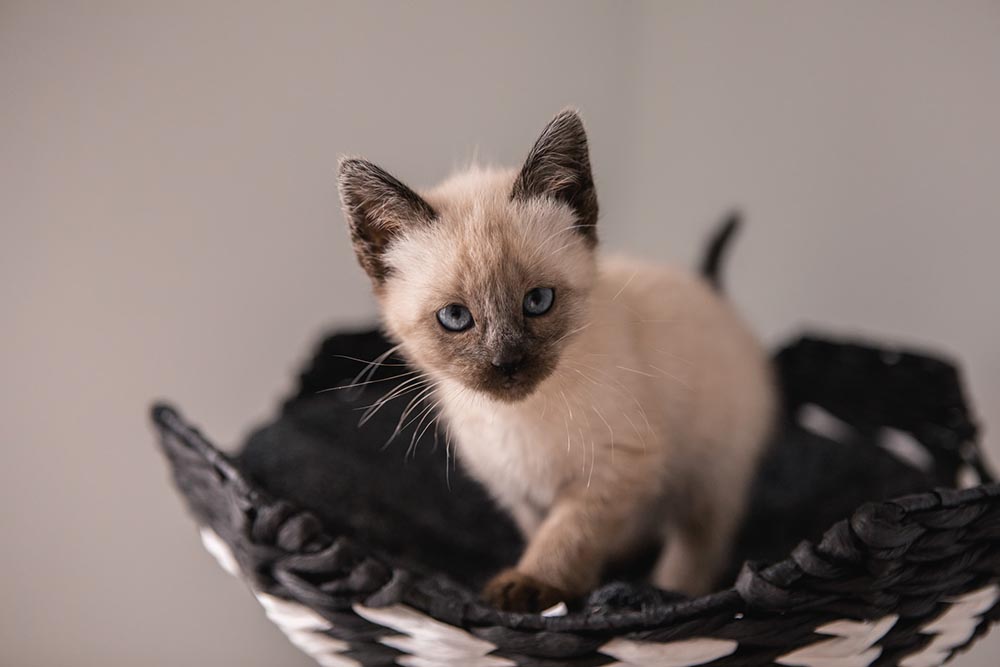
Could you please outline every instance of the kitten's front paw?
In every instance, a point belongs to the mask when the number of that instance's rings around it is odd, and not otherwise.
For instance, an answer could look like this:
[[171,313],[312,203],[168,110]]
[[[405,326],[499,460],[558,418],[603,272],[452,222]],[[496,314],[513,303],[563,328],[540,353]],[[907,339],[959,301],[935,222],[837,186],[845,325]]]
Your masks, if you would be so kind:
[[497,574],[485,587],[482,594],[483,599],[492,605],[504,611],[523,612],[540,612],[562,601],[569,602],[571,597],[565,592],[518,571],[514,567]]

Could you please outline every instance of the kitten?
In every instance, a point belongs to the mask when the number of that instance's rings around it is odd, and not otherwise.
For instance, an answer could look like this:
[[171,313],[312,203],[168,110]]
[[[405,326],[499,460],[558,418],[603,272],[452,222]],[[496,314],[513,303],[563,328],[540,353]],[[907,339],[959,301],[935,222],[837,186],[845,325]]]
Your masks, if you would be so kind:
[[507,610],[534,611],[578,598],[597,585],[606,566],[654,540],[667,542],[653,575],[656,585],[690,594],[707,593],[722,569],[744,508],[749,483],[775,412],[775,393],[767,356],[730,306],[702,279],[682,271],[630,259],[596,256],[598,207],[584,127],[576,111],[563,111],[546,126],[520,170],[468,169],[420,195],[372,163],[357,159],[342,159],[339,170],[340,194],[357,257],[373,282],[386,329],[405,355],[433,384],[434,400],[456,441],[457,457],[513,516],[528,542],[516,567],[498,574],[483,590],[486,600]]

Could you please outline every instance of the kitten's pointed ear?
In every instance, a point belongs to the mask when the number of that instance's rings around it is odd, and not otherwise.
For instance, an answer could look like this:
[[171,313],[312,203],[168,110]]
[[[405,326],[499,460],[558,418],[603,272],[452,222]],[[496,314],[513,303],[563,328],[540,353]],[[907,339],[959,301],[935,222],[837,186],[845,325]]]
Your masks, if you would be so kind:
[[549,197],[569,205],[577,215],[577,230],[593,244],[597,242],[596,225],[598,214],[598,203],[590,166],[587,137],[579,114],[574,110],[565,110],[558,114],[547,126],[535,143],[515,181],[511,198],[524,200],[536,197]]
[[394,238],[404,231],[407,226],[432,222],[436,217],[436,212],[423,198],[397,179],[379,167],[367,161],[354,158],[345,158],[340,161],[338,172],[338,183],[341,201],[359,262],[377,286],[387,278],[387,268],[382,260],[383,254]]

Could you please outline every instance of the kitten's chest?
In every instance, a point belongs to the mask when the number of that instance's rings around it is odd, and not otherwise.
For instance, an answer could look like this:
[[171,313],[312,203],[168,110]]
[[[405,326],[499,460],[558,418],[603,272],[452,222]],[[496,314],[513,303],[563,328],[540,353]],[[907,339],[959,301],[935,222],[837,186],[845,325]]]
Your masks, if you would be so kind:
[[457,443],[459,460],[475,477],[499,497],[524,499],[540,507],[546,507],[552,503],[560,488],[573,477],[574,471],[564,453],[553,451],[559,441],[565,446],[566,438],[564,432],[554,428],[555,420],[543,419],[529,413],[517,414],[502,410],[465,410],[449,419],[451,429]]

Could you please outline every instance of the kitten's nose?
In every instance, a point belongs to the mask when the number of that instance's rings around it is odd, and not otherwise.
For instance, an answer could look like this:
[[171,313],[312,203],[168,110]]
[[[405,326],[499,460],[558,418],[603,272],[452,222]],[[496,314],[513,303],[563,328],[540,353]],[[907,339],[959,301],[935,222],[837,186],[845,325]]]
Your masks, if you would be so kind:
[[524,357],[520,350],[512,349],[500,352],[494,356],[491,362],[496,369],[507,376],[512,376],[517,370]]

